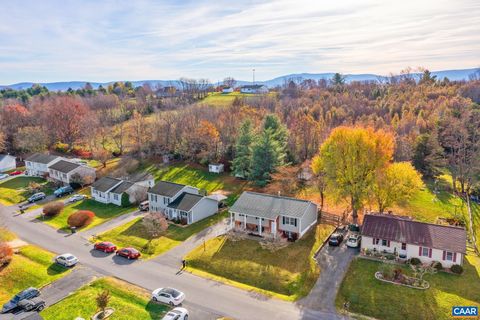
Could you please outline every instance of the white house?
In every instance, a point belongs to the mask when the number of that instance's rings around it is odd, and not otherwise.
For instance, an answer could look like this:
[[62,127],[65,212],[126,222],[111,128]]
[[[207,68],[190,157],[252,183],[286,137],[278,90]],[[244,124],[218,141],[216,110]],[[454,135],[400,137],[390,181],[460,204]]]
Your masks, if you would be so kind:
[[48,166],[49,174],[49,178],[54,181],[63,183],[64,184],[69,184],[72,182],[72,178],[75,174],[79,174],[84,180],[89,181],[94,181],[96,176],[96,172],[94,168],[81,164],[68,161],[64,159],[61,159],[53,164]]
[[167,206],[183,193],[185,192],[193,194],[199,194],[199,190],[193,187],[174,183],[166,181],[160,181],[153,187],[149,189],[148,194],[149,205],[150,211],[155,212],[164,212]]
[[8,154],[2,154],[4,155],[0,155],[0,172],[4,172],[15,169],[16,167],[16,157],[13,156]]
[[147,192],[149,187],[153,186],[153,176],[147,174],[143,175],[130,179],[120,179],[109,177],[103,177],[92,184],[91,189],[91,194],[93,199],[106,204],[111,203],[120,206],[122,205],[122,196],[125,192],[128,195],[130,203],[138,203],[147,199]]
[[35,153],[25,159],[26,174],[32,176],[43,176],[49,173],[48,167],[59,161],[64,158],[58,156],[47,154]]
[[424,263],[430,263],[434,261],[440,262],[444,268],[448,268],[455,264],[462,265],[464,256],[466,252],[466,232],[464,228],[460,227],[419,222],[406,217],[388,214],[366,214],[364,218],[361,232],[362,236],[361,246],[362,250],[366,249],[397,254],[400,258],[409,259],[414,257],[419,259]]
[[220,173],[224,172],[224,164],[220,164],[216,163],[218,164],[209,164],[209,172],[214,173]]
[[287,197],[245,191],[241,195],[229,210],[231,218],[232,228],[261,236],[277,238],[279,236],[294,240],[301,238],[308,230],[316,224],[318,213],[317,205],[310,201]]
[[223,93],[228,94],[226,93],[231,93],[235,90],[231,87],[223,87],[222,92]]
[[240,92],[243,93],[264,94],[269,92],[268,88],[264,85],[245,85],[240,88]]

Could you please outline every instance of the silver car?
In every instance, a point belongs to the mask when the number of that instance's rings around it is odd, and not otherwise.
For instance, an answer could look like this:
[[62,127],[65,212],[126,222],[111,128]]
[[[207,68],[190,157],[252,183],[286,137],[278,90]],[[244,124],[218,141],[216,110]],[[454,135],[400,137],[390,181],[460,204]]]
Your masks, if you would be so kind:
[[80,260],[73,255],[69,253],[68,253],[57,256],[55,259],[55,262],[66,267],[71,267],[75,266],[78,262]]

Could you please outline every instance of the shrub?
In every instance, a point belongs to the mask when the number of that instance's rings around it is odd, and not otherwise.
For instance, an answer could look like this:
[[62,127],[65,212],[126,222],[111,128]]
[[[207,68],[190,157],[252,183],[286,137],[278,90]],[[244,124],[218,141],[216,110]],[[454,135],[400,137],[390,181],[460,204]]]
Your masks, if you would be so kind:
[[69,145],[64,143],[58,142],[56,144],[55,142],[54,149],[57,151],[62,153],[66,153],[68,151],[69,147]]
[[47,217],[52,217],[56,216],[61,213],[61,212],[64,208],[64,203],[60,201],[55,201],[57,202],[52,202],[45,205],[43,209],[43,214]]
[[72,149],[72,153],[77,156],[84,159],[93,157],[92,156],[92,152],[81,146],[75,145]]
[[122,193],[121,198],[121,206],[123,207],[127,207],[131,205],[129,198],[129,196],[126,192]]
[[433,267],[438,271],[439,271],[443,270],[443,266],[439,261],[435,261],[433,262],[432,263],[432,267]]
[[414,257],[410,259],[409,262],[411,265],[415,265],[415,266],[420,264],[421,262],[419,258]]
[[463,267],[461,265],[455,264],[456,265],[452,265],[450,269],[451,271],[452,272],[456,274],[462,274],[463,272]]
[[74,227],[79,228],[89,225],[93,220],[95,216],[94,212],[86,210],[79,210],[69,216],[67,222],[70,227]]
[[384,256],[387,258],[385,259],[389,260],[393,260],[397,257],[393,254],[388,254]]
[[5,242],[1,242],[0,245],[0,267],[6,266],[7,265],[11,262],[13,254],[13,249]]

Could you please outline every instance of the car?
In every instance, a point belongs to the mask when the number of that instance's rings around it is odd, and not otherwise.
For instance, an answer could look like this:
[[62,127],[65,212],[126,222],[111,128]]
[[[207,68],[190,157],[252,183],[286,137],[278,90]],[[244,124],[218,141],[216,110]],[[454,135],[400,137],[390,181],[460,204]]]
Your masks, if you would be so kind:
[[105,241],[103,242],[99,242],[94,244],[94,249],[97,250],[102,251],[106,253],[111,253],[116,251],[117,249],[117,248],[114,244],[110,242]]
[[361,236],[357,234],[351,234],[348,238],[346,244],[349,247],[354,248],[358,248],[360,245],[361,240]]
[[7,174],[0,174],[0,180],[2,180],[7,178],[10,176]]
[[358,224],[350,224],[348,228],[350,232],[354,232],[356,233],[360,232],[360,228]]
[[28,312],[31,311],[35,311],[39,312],[43,310],[44,309],[46,304],[45,301],[40,298],[36,297],[35,298],[22,300],[18,303],[18,307],[19,307],[23,310]]
[[72,187],[70,186],[63,186],[65,187],[61,187],[54,191],[54,195],[58,198],[68,194],[72,194],[74,191]]
[[185,298],[185,294],[182,292],[178,290],[171,288],[158,288],[152,292],[152,300],[156,302],[160,302],[171,305],[172,306],[177,306],[183,302]]
[[86,196],[81,194],[77,194],[72,196],[65,201],[68,203],[72,203],[86,199]]
[[28,202],[31,203],[41,200],[45,199],[46,198],[46,194],[42,192],[39,192],[34,194],[27,199]]
[[2,309],[0,313],[6,313],[11,312],[19,308],[19,303],[23,300],[27,299],[31,299],[40,296],[40,292],[37,288],[31,287],[28,288],[16,294],[10,301],[3,305]]
[[163,320],[187,320],[189,315],[187,309],[180,307],[176,307],[168,312],[162,319]]
[[149,201],[144,201],[140,203],[138,208],[139,208],[140,211],[148,211],[149,209]]
[[16,170],[18,171],[14,171],[9,174],[10,176],[14,176],[23,174],[23,171],[22,171]]
[[60,255],[55,258],[55,262],[66,267],[72,267],[76,265],[79,261],[78,258],[73,255],[69,253],[65,253],[65,254]]
[[343,234],[336,232],[332,234],[329,239],[328,242],[330,246],[339,246],[343,240]]
[[138,259],[141,255],[139,251],[133,248],[128,247],[126,248],[122,248],[116,251],[116,255],[127,258],[128,259]]

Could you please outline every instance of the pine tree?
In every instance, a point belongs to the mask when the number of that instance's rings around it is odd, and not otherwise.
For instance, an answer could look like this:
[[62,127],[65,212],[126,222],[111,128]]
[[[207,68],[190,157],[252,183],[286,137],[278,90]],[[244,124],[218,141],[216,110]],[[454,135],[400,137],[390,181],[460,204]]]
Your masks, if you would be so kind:
[[251,121],[247,119],[242,124],[240,128],[240,132],[235,145],[235,156],[232,162],[232,168],[234,176],[239,177],[248,178],[250,173],[250,169],[252,154],[252,145],[254,138],[252,131],[252,125]]
[[278,117],[274,113],[266,116],[263,127],[264,131],[269,130],[271,133],[272,138],[276,141],[277,145],[276,152],[276,166],[283,165],[286,157],[287,151],[288,133],[288,129],[283,125]]
[[279,162],[278,155],[280,152],[280,148],[278,142],[277,142],[271,129],[267,129],[262,132],[254,146],[251,164],[251,170],[250,179],[260,186],[264,186],[270,179],[270,174],[274,172]]

